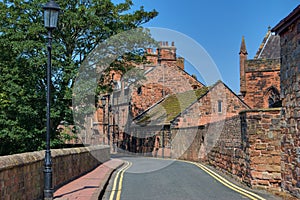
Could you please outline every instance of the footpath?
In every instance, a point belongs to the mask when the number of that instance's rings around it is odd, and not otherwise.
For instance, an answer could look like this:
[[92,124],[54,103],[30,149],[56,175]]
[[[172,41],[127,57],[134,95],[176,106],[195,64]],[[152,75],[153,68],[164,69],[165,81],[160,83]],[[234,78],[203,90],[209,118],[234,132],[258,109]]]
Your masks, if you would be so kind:
[[102,164],[92,171],[66,184],[61,187],[54,192],[54,200],[98,200],[99,195],[103,192],[108,181],[112,173],[118,168],[124,164],[123,160],[117,159],[112,159]]

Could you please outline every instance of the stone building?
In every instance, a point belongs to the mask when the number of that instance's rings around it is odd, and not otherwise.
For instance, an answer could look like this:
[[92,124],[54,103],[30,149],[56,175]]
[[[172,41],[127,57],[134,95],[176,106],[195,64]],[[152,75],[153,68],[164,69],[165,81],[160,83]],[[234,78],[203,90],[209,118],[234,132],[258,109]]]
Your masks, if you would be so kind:
[[260,46],[254,58],[252,59],[247,59],[248,54],[244,37],[242,39],[239,55],[240,55],[240,91],[242,95],[244,101],[252,108],[260,108],[279,107],[281,106],[280,97],[280,80],[279,76],[280,70],[280,51],[279,36],[273,34],[270,29],[269,29]]
[[[207,87],[203,87],[195,90],[188,90],[184,92],[180,93],[172,94],[168,95],[149,108],[139,115],[133,119],[131,126],[131,130],[132,134],[139,138],[144,138],[151,141],[160,140],[160,148],[158,152],[155,153],[159,156],[171,156],[171,146],[173,134],[171,128],[172,122],[176,117],[182,113],[198,99],[207,93],[208,89]],[[193,121],[197,121],[199,119],[194,117]],[[142,145],[144,143],[139,143]]]
[[221,81],[217,81],[213,86],[209,87],[208,91],[198,99],[186,109],[173,119],[174,123],[175,121],[174,127],[179,128],[193,126],[202,126],[211,123],[224,120],[231,117],[238,115],[240,111],[251,108],[246,104],[225,84]]
[[299,198],[300,198],[300,133],[299,129],[300,125],[300,4],[285,18],[278,23],[272,30],[276,32],[280,36],[281,56],[281,63],[280,78],[281,86],[282,108],[283,125],[282,130],[283,137],[281,142],[282,146],[281,168],[282,178],[282,188],[288,191]]
[[[163,152],[165,156],[180,155],[180,152],[187,149],[190,144],[193,140],[193,133],[180,134],[179,132],[184,129],[190,129],[205,126],[211,123],[223,121],[228,118],[238,115],[241,110],[250,109],[232,90],[221,81],[219,81],[209,88],[205,87],[194,90],[190,90],[180,93],[169,95],[133,119],[132,129],[131,131],[138,137],[146,138],[147,137],[159,138],[162,148],[157,154],[161,156]],[[188,141],[186,137],[191,137]],[[185,144],[186,139],[189,143]]]
[[[130,128],[132,118],[134,118],[149,108],[169,95],[180,93],[187,91],[200,89],[205,86],[193,76],[187,73],[184,69],[184,59],[176,56],[176,48],[173,41],[170,47],[168,42],[161,42],[158,49],[154,50],[150,48],[146,50],[146,56],[149,63],[136,66],[138,70],[142,70],[144,78],[140,80],[136,80],[134,73],[129,75],[126,80],[122,77],[127,75],[121,75],[115,72],[115,76],[111,75],[111,78],[115,84],[114,91],[109,96],[110,111],[109,113],[108,106],[105,107],[105,116],[103,119],[103,108],[98,109],[94,117],[95,125],[94,129],[103,134],[105,143],[107,143],[108,131],[107,125],[109,120],[110,125],[109,131],[111,135],[110,143],[115,140],[120,147],[128,150],[130,145],[132,146],[132,143],[137,143],[137,138],[132,136],[133,134]],[[130,147],[130,151],[136,151],[135,148]],[[103,128],[102,123],[105,127]]]
[[147,59],[151,63],[140,66],[145,72],[145,80],[141,82],[139,87],[132,88],[132,103],[132,111],[133,117],[135,117],[166,96],[172,94],[181,93],[190,90],[195,90],[203,87],[204,85],[192,76],[185,71],[184,66],[184,58],[176,58],[176,48],[173,41],[170,47],[168,42],[161,42],[160,47],[155,51],[151,49],[147,49]]

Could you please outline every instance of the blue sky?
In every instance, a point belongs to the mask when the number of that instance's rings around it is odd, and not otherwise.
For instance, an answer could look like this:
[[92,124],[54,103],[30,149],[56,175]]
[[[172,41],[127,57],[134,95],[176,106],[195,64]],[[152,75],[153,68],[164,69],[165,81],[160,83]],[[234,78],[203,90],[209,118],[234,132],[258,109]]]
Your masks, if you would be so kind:
[[[299,0],[251,0],[247,1],[233,0],[209,0],[205,1],[201,0],[133,0],[136,8],[142,6],[147,10],[155,9],[160,13],[157,17],[143,27],[157,27],[170,29],[186,35],[194,40],[203,47],[214,61],[221,74],[223,80],[234,92],[239,93],[239,52],[242,36],[245,36],[246,45],[249,59],[253,58],[267,31],[269,26],[273,27],[281,20],[285,17],[299,4]],[[194,67],[188,64],[185,70],[191,74],[198,74]],[[171,42],[167,37],[164,40]]]

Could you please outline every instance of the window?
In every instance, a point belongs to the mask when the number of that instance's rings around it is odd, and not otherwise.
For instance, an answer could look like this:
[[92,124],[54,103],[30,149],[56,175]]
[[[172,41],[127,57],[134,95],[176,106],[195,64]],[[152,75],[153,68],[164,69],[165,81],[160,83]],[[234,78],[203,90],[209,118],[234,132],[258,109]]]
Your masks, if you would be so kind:
[[142,87],[141,86],[137,88],[137,94],[140,95],[142,94]]
[[274,87],[272,85],[267,91],[267,95],[266,95],[268,103],[268,107],[271,108],[277,107],[281,107],[281,103],[279,91]]
[[222,101],[220,99],[218,102],[218,112],[221,113],[222,113]]

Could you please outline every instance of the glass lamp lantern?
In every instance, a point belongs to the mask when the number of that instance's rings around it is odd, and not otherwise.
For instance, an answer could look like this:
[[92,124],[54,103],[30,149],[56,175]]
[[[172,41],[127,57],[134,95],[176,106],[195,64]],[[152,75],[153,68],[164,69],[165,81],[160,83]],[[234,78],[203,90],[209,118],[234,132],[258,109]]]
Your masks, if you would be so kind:
[[60,9],[60,7],[55,2],[51,0],[43,7],[44,11],[44,24],[45,28],[49,29],[53,29],[57,27],[58,16]]

